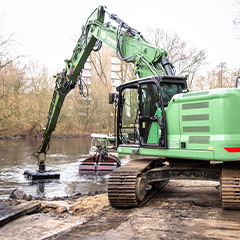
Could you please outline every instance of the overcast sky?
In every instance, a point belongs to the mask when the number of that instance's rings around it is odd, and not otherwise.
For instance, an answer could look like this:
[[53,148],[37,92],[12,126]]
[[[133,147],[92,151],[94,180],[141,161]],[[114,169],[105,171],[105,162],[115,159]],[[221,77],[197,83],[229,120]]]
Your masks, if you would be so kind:
[[81,28],[95,8],[101,5],[107,6],[107,12],[116,14],[131,26],[141,32],[150,27],[158,27],[178,34],[182,41],[187,41],[189,46],[197,48],[199,50],[205,50],[208,56],[208,63],[206,70],[212,69],[221,62],[227,62],[229,69],[240,68],[240,40],[236,39],[237,33],[232,23],[237,10],[237,6],[234,0],[159,0],[152,1],[134,0],[121,0],[117,1],[109,0],[87,0],[85,1],[79,0],[8,0],[6,1],[1,1],[0,6],[1,26],[4,28],[2,34],[7,35],[14,32],[18,41],[23,46],[15,48],[18,54],[25,54],[29,55],[28,59],[38,60],[42,64],[49,68],[52,74],[62,70],[65,66],[64,61],[65,58],[70,58],[75,44],[75,38],[81,34]]

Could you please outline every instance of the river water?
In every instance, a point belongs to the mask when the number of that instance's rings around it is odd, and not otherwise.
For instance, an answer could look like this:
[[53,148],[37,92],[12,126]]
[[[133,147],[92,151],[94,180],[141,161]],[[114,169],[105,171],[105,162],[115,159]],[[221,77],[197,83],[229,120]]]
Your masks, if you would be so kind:
[[[35,197],[42,197],[51,198],[55,196],[61,197],[73,195],[79,193],[83,194],[94,193],[97,191],[106,191],[109,174],[101,175],[96,174],[80,175],[78,171],[79,163],[85,159],[88,154],[91,144],[91,137],[81,137],[75,138],[52,139],[51,142],[50,149],[47,153],[46,169],[53,169],[60,173],[60,180],[53,180],[49,182],[34,182],[26,179],[23,174],[26,169],[38,169],[37,160],[35,157],[31,156],[31,153],[35,152],[40,144],[40,140],[29,138],[22,140],[8,140],[3,144],[7,144],[0,151],[0,199],[4,199],[8,198],[12,190],[18,188],[24,191],[27,195],[31,195]],[[124,164],[130,160],[128,159],[123,159],[121,164]]]

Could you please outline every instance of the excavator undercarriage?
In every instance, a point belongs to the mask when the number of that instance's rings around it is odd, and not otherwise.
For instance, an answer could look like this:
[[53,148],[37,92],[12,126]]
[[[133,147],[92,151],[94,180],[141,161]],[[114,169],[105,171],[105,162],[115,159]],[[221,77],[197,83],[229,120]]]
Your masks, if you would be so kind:
[[124,207],[135,207],[143,205],[147,201],[158,191],[167,184],[169,180],[178,180],[182,179],[195,180],[203,180],[220,181],[220,194],[222,201],[222,205],[224,209],[240,209],[240,169],[239,164],[233,163],[217,163],[211,162],[183,160],[179,161],[173,159],[157,158],[144,158],[142,159],[134,160],[119,168],[113,171],[110,176],[108,186],[108,196],[111,206],[119,208]]

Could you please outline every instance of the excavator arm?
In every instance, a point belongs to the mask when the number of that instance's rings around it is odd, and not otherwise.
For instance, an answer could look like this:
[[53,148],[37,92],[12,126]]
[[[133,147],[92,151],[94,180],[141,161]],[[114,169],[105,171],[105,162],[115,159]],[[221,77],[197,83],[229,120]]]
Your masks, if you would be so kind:
[[48,120],[40,147],[38,149],[33,155],[38,158],[39,170],[45,170],[46,153],[48,149],[51,134],[55,129],[62,105],[66,96],[75,86],[86,61],[92,50],[99,50],[103,42],[114,50],[119,58],[119,59],[134,64],[135,66],[135,74],[140,78],[149,76],[174,75],[174,69],[172,65],[168,60],[166,51],[148,43],[141,33],[132,28],[120,19],[114,14],[109,14],[110,18],[118,23],[118,27],[113,26],[108,22],[104,24],[105,13],[108,14],[103,6],[99,6],[89,17],[85,25],[82,29],[82,33],[73,51],[71,59],[65,59],[66,64],[64,70],[60,73],[56,73],[56,83],[48,115]]

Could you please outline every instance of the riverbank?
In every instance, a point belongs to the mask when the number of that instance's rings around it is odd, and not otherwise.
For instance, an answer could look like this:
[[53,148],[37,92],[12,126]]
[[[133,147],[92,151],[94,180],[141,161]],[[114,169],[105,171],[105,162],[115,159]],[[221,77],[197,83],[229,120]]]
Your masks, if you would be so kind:
[[[0,141],[3,140],[9,140],[26,139],[39,139],[41,140],[43,136],[43,134],[39,134],[38,136],[32,135],[18,135],[8,136],[0,137]],[[57,139],[72,138],[89,137],[90,137],[92,133],[83,133],[81,134],[69,134],[57,135],[53,134],[51,135],[51,139]]]
[[219,194],[219,182],[187,181],[171,181],[161,190],[146,204],[143,207],[131,209],[114,209],[109,204],[106,193],[93,196],[81,196],[76,199],[71,198],[67,199],[52,199],[35,201],[41,203],[41,209],[36,213],[25,216],[11,222],[0,228],[0,239],[22,239],[26,240],[34,239],[57,240],[88,239],[239,239],[240,235],[240,226],[239,211],[222,210]]

